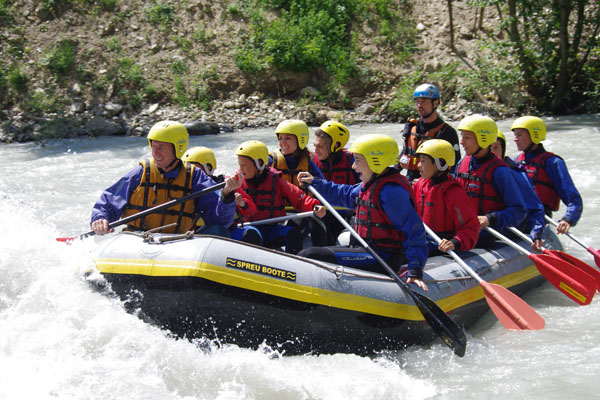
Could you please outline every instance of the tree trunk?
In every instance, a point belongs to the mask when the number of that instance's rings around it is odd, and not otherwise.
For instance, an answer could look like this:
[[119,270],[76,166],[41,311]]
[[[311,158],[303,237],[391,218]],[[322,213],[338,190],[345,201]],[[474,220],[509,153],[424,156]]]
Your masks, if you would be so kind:
[[456,50],[454,40],[454,32],[453,19],[452,4],[452,0],[447,0],[448,10],[449,21],[450,39],[450,47],[452,50],[456,52]]
[[569,0],[556,0],[555,5],[558,9],[559,15],[559,60],[560,58],[559,74],[556,81],[555,91],[552,102],[551,108],[553,112],[558,113],[562,111],[562,104],[564,104],[565,96],[568,95],[567,90],[569,82],[569,41],[568,22],[571,9]]

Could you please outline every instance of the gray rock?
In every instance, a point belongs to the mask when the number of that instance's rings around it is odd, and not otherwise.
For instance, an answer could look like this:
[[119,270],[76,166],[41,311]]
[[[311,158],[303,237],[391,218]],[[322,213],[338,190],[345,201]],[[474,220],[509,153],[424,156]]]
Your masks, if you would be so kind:
[[356,111],[363,114],[368,115],[374,112],[375,111],[375,107],[372,105],[368,103],[365,103],[357,108]]
[[71,104],[70,109],[71,113],[82,113],[85,109],[85,105],[84,103],[80,101],[76,101]]
[[105,110],[112,116],[114,116],[120,113],[123,107],[122,105],[115,103],[110,102],[106,104],[105,105]]
[[216,134],[220,133],[220,128],[218,124],[213,122],[194,121],[184,124],[188,131],[189,135],[197,135]]
[[100,136],[121,135],[125,135],[125,130],[118,124],[108,119],[96,116],[91,119],[86,123],[85,127],[88,132],[93,136]]

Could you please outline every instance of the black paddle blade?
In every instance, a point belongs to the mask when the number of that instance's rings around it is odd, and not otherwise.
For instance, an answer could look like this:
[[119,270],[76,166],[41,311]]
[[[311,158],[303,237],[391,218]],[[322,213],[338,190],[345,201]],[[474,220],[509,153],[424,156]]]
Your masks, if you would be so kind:
[[465,355],[467,340],[463,329],[456,324],[438,305],[426,296],[411,290],[411,296],[417,305],[424,317],[431,327],[445,343],[449,347],[450,347],[457,356],[462,357]]

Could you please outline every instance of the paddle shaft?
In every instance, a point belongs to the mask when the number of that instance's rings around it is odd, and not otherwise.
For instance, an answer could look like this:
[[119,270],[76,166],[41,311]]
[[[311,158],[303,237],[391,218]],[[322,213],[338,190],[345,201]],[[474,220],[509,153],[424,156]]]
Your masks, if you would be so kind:
[[435,333],[442,339],[445,344],[453,350],[456,355],[463,358],[466,347],[466,338],[462,330],[451,318],[446,315],[444,311],[425,295],[414,292],[383,259],[350,225],[313,186],[309,185],[308,189],[335,217],[351,234],[378,262],[396,282],[400,287],[404,293],[411,297]]
[[262,220],[249,222],[245,223],[238,223],[236,227],[241,228],[248,226],[254,226],[280,222],[290,220],[303,218],[312,216],[315,213],[312,211],[288,215]]
[[[132,221],[174,206],[218,190],[224,187],[226,183],[222,182],[186,196],[176,199],[171,200],[167,202],[153,207],[111,223],[107,226],[112,229],[121,225],[126,224]],[[93,236],[95,233],[93,230],[78,236],[81,239],[89,236]]]
[[[464,269],[479,283],[483,290],[487,302],[491,309],[503,326],[507,329],[513,329],[522,330],[526,329],[535,330],[542,329],[545,324],[543,318],[524,301],[504,287],[486,282],[452,250],[447,251],[459,265]],[[425,230],[439,245],[441,238],[424,223]]]
[[[582,242],[577,238],[570,233],[566,233],[566,235],[577,243],[581,246],[587,249],[590,247],[588,246]],[[546,220],[554,226],[557,227],[558,225],[558,223],[551,218],[549,216],[545,215]]]
[[[459,265],[464,269],[479,283],[483,282],[483,279],[469,266],[452,250],[448,250],[448,252]],[[439,244],[442,240],[435,232],[424,223],[424,226],[427,233]]]
[[527,250],[511,240],[505,236],[501,234],[492,228],[487,226],[486,230],[493,235],[502,241],[503,241],[516,250],[528,256],[530,256],[532,253]]

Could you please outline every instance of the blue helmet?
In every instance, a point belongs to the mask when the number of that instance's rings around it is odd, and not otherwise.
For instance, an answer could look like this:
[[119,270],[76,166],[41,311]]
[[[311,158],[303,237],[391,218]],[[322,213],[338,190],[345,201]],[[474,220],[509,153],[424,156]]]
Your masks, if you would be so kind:
[[420,98],[440,99],[439,89],[434,85],[426,83],[418,86],[414,92],[413,99]]

